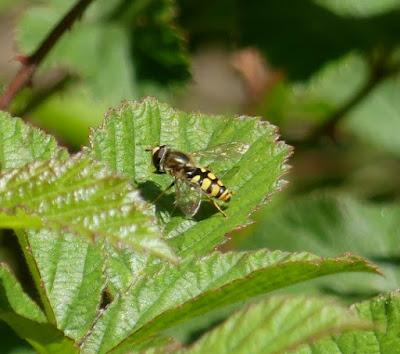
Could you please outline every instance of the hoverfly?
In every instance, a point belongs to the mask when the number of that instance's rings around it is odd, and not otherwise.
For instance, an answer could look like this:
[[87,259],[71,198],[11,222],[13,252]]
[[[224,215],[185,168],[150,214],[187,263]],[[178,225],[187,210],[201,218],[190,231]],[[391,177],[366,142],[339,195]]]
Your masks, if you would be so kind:
[[167,145],[160,145],[148,150],[152,155],[152,161],[157,173],[167,173],[174,178],[173,182],[163,193],[175,186],[176,200],[176,204],[188,218],[195,215],[199,209],[203,196],[207,197],[216,208],[220,212],[225,216],[227,215],[215,201],[218,200],[226,203],[230,201],[232,193],[215,174],[207,168],[199,167],[194,161],[192,156],[196,156],[215,154],[221,159],[232,157],[232,152],[243,154],[248,146],[240,143],[229,143],[219,145],[213,152],[201,151],[192,155],[173,149]]

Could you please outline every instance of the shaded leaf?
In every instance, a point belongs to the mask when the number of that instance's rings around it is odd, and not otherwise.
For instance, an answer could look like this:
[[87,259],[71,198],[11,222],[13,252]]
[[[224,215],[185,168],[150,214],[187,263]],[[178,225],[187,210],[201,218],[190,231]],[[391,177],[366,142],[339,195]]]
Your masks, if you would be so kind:
[[224,254],[216,253],[199,260],[187,259],[176,267],[164,265],[155,273],[141,277],[133,282],[126,292],[115,298],[113,302],[101,315],[83,345],[83,351],[88,353],[97,352],[102,353],[110,351],[122,352],[151,338],[158,333],[179,323],[218,308],[250,299],[252,297],[272,291],[294,283],[332,273],[351,271],[377,272],[375,268],[360,258],[351,256],[323,259],[307,253],[295,254],[272,252],[262,250],[254,253],[230,253]]
[[40,308],[25,294],[20,285],[5,263],[1,263],[0,269],[1,285],[1,311],[3,316],[9,312],[13,312],[18,315],[37,322],[45,322],[46,318]]
[[17,336],[17,334],[4,322],[0,320],[0,329],[2,344],[2,349],[5,354],[35,354],[34,349],[27,343]]
[[20,285],[5,265],[1,263],[0,268],[0,319],[4,321],[22,338],[29,342],[38,352],[43,353],[55,352],[60,353],[79,353],[72,340],[66,337],[52,325],[46,322],[46,318],[41,310],[23,291]]
[[361,319],[364,319],[373,322],[375,329],[372,331],[357,331],[336,335],[301,349],[297,353],[302,354],[315,353],[313,354],[326,353],[338,354],[345,353],[363,354],[365,353],[388,354],[396,354],[400,353],[400,337],[399,333],[400,319],[400,299],[399,294],[397,291],[354,305],[353,310],[357,311]]
[[205,335],[190,348],[181,351],[181,353],[213,353],[217,354],[228,353],[282,353],[293,350],[304,343],[313,342],[322,337],[361,328],[372,327],[369,322],[359,320],[355,313],[322,299],[299,297],[292,298],[286,297],[273,297],[267,300],[239,311],[221,325]]
[[[246,3],[246,9],[238,16],[241,20],[240,25],[243,30],[243,42],[247,45],[258,47],[274,66],[287,72],[290,79],[297,80],[304,80],[328,61],[342,56],[353,49],[366,46],[367,38],[363,36],[359,23],[353,19],[348,19],[337,15],[309,0],[301,0],[294,2],[287,0],[273,0],[266,2],[253,2],[249,7]],[[295,52],[296,56],[289,54]]]
[[287,168],[285,163],[291,149],[282,142],[277,142],[276,128],[257,118],[247,117],[231,117],[211,116],[175,111],[168,106],[150,98],[140,102],[126,102],[120,108],[110,111],[102,127],[94,130],[91,135],[91,146],[94,156],[119,173],[129,177],[147,199],[153,201],[171,182],[171,176],[155,174],[151,161],[151,155],[145,149],[160,144],[166,144],[187,153],[200,150],[206,150],[223,143],[239,142],[247,146],[240,155],[222,162],[215,158],[209,165],[210,169],[215,172],[234,193],[232,200],[225,210],[227,218],[222,217],[212,206],[205,203],[194,219],[187,219],[173,206],[174,192],[156,204],[159,220],[164,226],[164,233],[179,255],[200,254],[207,253],[223,241],[225,233],[249,222],[249,214],[258,206],[265,203],[270,194],[282,187],[280,178]]
[[[139,15],[140,19],[130,32],[131,48],[132,57],[135,58],[135,64],[137,79],[141,82],[156,82],[164,85],[183,81],[189,78],[189,58],[185,46],[185,42],[183,35],[173,22],[177,11],[174,1],[166,0],[156,0],[148,3]],[[129,1],[125,1],[127,7],[128,5],[128,9],[136,7]]]

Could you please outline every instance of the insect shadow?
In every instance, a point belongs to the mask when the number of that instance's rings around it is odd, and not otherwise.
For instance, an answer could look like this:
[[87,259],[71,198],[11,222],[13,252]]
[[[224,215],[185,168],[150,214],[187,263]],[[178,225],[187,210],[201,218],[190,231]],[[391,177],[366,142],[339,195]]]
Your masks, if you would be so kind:
[[[154,203],[156,207],[156,213],[168,213],[171,217],[176,216],[181,216],[185,217],[184,213],[176,206],[175,201],[175,195],[173,189],[163,194],[164,190],[163,190],[155,183],[151,181],[147,181],[139,184],[138,187],[142,197],[149,203]],[[217,213],[219,211],[205,199],[202,202],[198,212],[191,218],[196,221],[200,221],[208,218]]]

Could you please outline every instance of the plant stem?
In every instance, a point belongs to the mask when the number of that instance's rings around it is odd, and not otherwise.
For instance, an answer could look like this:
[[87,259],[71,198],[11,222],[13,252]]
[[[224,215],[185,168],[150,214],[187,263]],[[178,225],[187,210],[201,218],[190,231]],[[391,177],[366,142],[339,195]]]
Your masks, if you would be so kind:
[[37,68],[46,56],[65,32],[70,29],[76,20],[80,18],[86,9],[93,0],[78,0],[77,2],[55,26],[32,54],[22,60],[22,66],[8,86],[0,97],[0,110],[6,110],[10,104],[12,100],[25,86],[29,84]]

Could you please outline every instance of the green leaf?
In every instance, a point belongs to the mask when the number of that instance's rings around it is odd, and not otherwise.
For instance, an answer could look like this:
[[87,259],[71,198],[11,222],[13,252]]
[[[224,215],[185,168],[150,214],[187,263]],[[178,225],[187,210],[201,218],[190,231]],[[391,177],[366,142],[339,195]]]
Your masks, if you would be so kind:
[[283,128],[287,125],[289,129],[294,124],[307,126],[311,123],[320,124],[351,98],[361,88],[368,76],[368,67],[366,61],[360,56],[355,54],[351,54],[326,65],[312,76],[308,81],[292,83],[294,82],[283,81],[272,89],[268,97],[270,98],[260,108],[264,113]]
[[179,352],[184,354],[209,353],[221,354],[226,353],[250,353],[254,354],[281,353],[291,352],[296,348],[305,343],[313,342],[320,338],[356,329],[362,329],[373,326],[366,321],[361,321],[355,314],[340,306],[323,299],[300,297],[291,298],[287,297],[273,297],[267,300],[239,311],[218,327],[205,335],[191,347]]
[[[0,226],[11,227],[15,229],[44,307],[48,322],[42,329],[35,324],[31,325],[36,336],[27,332],[22,335],[41,353],[50,342],[54,347],[53,352],[65,352],[62,348],[64,342],[71,346],[71,337],[77,343],[90,329],[98,314],[105,283],[104,271],[106,267],[105,261],[108,250],[113,248],[103,243],[100,238],[95,246],[78,237],[84,235],[94,238],[107,237],[119,242],[123,239],[140,251],[170,258],[175,258],[159,236],[151,217],[142,212],[144,208],[143,203],[126,180],[117,177],[99,164],[82,155],[67,159],[67,152],[58,148],[54,141],[36,129],[30,128],[21,121],[2,114],[0,121],[4,128],[0,144],[7,153],[4,160],[8,168],[0,176]],[[13,149],[23,156],[19,161],[7,160]],[[129,252],[130,259],[142,259],[140,255]],[[16,314],[11,313],[9,317],[14,321],[9,325],[14,326]],[[48,229],[26,231],[23,229],[37,229],[44,226]],[[11,169],[13,163],[22,167]],[[119,272],[121,268],[116,268],[115,273],[122,277]],[[125,272],[126,279],[134,273]],[[118,250],[122,253],[128,254],[128,250]],[[53,157],[50,161],[39,161]],[[35,159],[38,161],[25,165]],[[23,328],[28,326],[24,321]]]
[[[40,313],[40,318],[30,318],[28,313],[20,313],[21,309],[15,306],[7,311],[5,319],[14,330],[40,352],[51,352],[68,353],[77,352],[73,342],[55,327],[56,321],[52,312],[51,305],[56,309],[57,320],[63,320],[60,326],[68,333],[73,335],[85,329],[95,317],[103,286],[102,271],[103,255],[98,246],[88,250],[88,245],[83,241],[75,237],[69,239],[69,249],[74,252],[60,253],[56,251],[67,251],[66,241],[62,242],[63,237],[55,232],[45,231],[37,233],[31,231],[31,237],[28,243],[24,230],[18,230],[26,258],[45,308],[47,317],[53,324],[44,323],[45,318],[40,308],[35,309]],[[55,139],[34,128],[30,127],[17,118],[11,118],[8,114],[0,112],[0,145],[2,153],[1,166],[8,172],[3,172],[2,177],[29,170],[26,164],[37,160],[36,166],[48,164],[40,161],[53,157],[61,166],[65,161],[68,153],[57,146]],[[9,205],[2,199],[1,206],[0,223],[2,227],[18,229],[31,227],[38,228],[43,224],[43,215],[37,215],[37,209],[32,215],[32,210],[26,210],[30,207],[38,207],[40,200],[33,201],[31,198],[46,192],[30,184],[29,176],[25,176],[25,184],[19,185],[19,199],[8,195],[9,203],[21,202],[21,208],[3,209]],[[12,293],[9,290],[9,301],[25,300],[28,304],[34,304],[23,294]],[[37,242],[39,235],[50,235],[47,239]],[[74,264],[76,272],[71,272],[71,266],[72,256]],[[32,250],[38,258],[37,262],[32,257]],[[47,258],[47,263],[43,262],[44,254]],[[98,275],[101,282],[95,280]],[[56,242],[58,247],[51,247]],[[12,191],[5,189],[6,194]],[[80,327],[74,327],[78,322]],[[50,300],[46,297],[49,292]],[[19,169],[10,169],[25,166]],[[29,204],[24,199],[29,199]],[[16,284],[16,290],[20,286]],[[3,184],[1,189],[6,188]],[[82,324],[86,320],[90,321]]]
[[319,4],[324,6],[337,14],[351,16],[364,17],[379,14],[386,12],[390,10],[397,10],[400,6],[400,2],[397,0],[382,0],[378,2],[374,0],[314,0]]
[[98,313],[98,309],[105,283],[103,274],[105,259],[101,243],[94,245],[69,233],[62,233],[45,230],[38,231],[18,231],[17,234],[19,239],[42,301],[48,320],[69,337],[78,340],[89,330]]
[[6,354],[35,354],[34,349],[28,343],[24,341],[19,337],[17,335],[4,321],[0,321],[0,338],[2,345],[2,351]]
[[18,118],[13,118],[8,113],[0,111],[0,170],[14,168],[22,166],[27,163],[39,160],[46,160],[56,156],[67,157],[67,151],[57,146],[56,140],[51,136],[44,134],[41,130],[31,127]]
[[154,268],[157,269],[157,262],[153,258],[137,253],[133,253],[128,249],[119,249],[110,245],[106,245],[107,249],[106,250],[107,258],[105,272],[106,272],[106,276],[109,281],[107,288],[111,293],[114,296],[125,291],[131,284],[132,280],[144,275],[142,274],[152,272]]
[[293,252],[300,251],[306,251],[329,257],[342,252],[352,252],[366,257],[378,264],[385,277],[375,277],[359,274],[344,279],[330,280],[321,284],[323,289],[348,296],[356,295],[361,296],[371,296],[380,292],[392,290],[400,286],[400,274],[398,269],[399,237],[398,221],[400,214],[400,208],[395,205],[377,205],[360,201],[343,195],[316,195],[295,199],[271,210],[257,223],[250,237],[242,242],[241,247],[247,249],[252,248],[267,247],[271,249],[282,249]]
[[[144,203],[127,181],[112,174],[102,165],[82,155],[77,155],[68,160],[58,158],[47,161],[34,163],[18,169],[11,170],[0,176],[0,203],[3,209],[20,213],[20,209],[25,209],[25,217],[32,214],[32,219],[36,224],[39,216],[42,220],[43,226],[65,230],[94,239],[102,237],[116,244],[120,243],[132,246],[138,251],[173,258],[169,249],[160,238],[152,218],[144,213]],[[7,223],[2,227],[8,227]],[[0,220],[4,220],[4,215]]]
[[[396,155],[400,155],[400,144],[395,133],[400,127],[400,100],[398,86],[398,74],[380,84],[354,108],[348,112],[341,127],[351,133],[365,143],[381,150],[385,150]],[[352,55],[326,67],[318,73],[307,83],[303,85],[298,85],[302,91],[302,95],[295,98],[298,103],[302,100],[313,100],[330,107],[320,117],[327,118],[354,96],[361,88],[367,78],[367,70],[366,63],[358,56]],[[383,120],[376,120],[377,116],[381,116]]]
[[[153,0],[142,10],[141,17],[141,21],[131,30],[131,40],[132,56],[136,58],[135,62],[137,77],[141,82],[152,81],[157,82],[163,85],[185,80],[190,77],[189,70],[189,62],[188,55],[184,46],[184,36],[174,24],[174,20],[177,10],[174,5],[174,1],[164,0]],[[136,7],[132,4],[128,5],[128,9]]]
[[[344,127],[365,143],[373,146],[381,150],[385,150],[400,157],[400,145],[398,137],[396,133],[400,128],[400,95],[399,91],[400,87],[399,80],[400,76],[396,75],[380,85],[353,110],[349,114],[344,124]],[[382,117],[378,121],[376,117]]]
[[134,345],[142,343],[165,329],[170,328],[184,321],[218,308],[250,299],[251,298],[295,283],[320,276],[339,272],[354,271],[376,272],[375,268],[360,258],[353,256],[323,259],[307,253],[294,254],[261,250],[253,253],[230,253],[224,254],[216,253],[201,259],[187,259],[178,266],[162,265],[156,273],[144,275],[134,281],[126,291],[116,298],[100,316],[83,345],[83,352],[91,353],[95,352],[102,353],[110,351],[123,352]]
[[46,318],[41,310],[23,291],[20,285],[5,264],[0,264],[0,319],[6,322],[19,336],[27,341],[40,353],[49,353],[53,352],[62,353],[77,353],[78,351],[71,339],[63,336],[63,334],[50,324],[46,323]]
[[7,265],[0,262],[1,295],[1,309],[2,317],[6,316],[7,313],[12,312],[27,319],[38,322],[45,322],[46,318],[41,310],[23,291],[20,285],[11,272]]
[[[319,124],[327,119],[357,94],[365,84],[368,77],[368,67],[366,61],[359,55],[351,54],[326,66],[311,77],[308,81],[301,83],[285,83],[278,86],[272,91],[272,98],[262,108],[265,114],[281,124],[286,123],[289,127],[300,120],[302,125],[310,125],[310,121]],[[379,85],[357,105],[346,114],[339,128],[351,133],[364,143],[380,150],[384,150],[396,155],[400,155],[400,146],[396,133],[400,128],[400,114],[399,75],[395,75]],[[382,117],[378,121],[377,117]]]
[[155,99],[146,99],[141,102],[127,102],[117,109],[110,111],[102,127],[93,130],[91,136],[91,146],[94,156],[119,173],[129,177],[132,181],[150,201],[154,201],[157,197],[172,181],[170,175],[156,175],[151,162],[151,154],[145,149],[160,144],[167,144],[177,149],[188,153],[199,150],[210,149],[224,143],[242,143],[246,148],[239,155],[223,160],[218,156],[208,161],[209,168],[217,174],[234,193],[232,200],[225,210],[227,218],[216,212],[215,208],[205,203],[197,216],[190,220],[184,217],[173,206],[174,194],[162,199],[157,205],[159,219],[164,225],[164,233],[179,255],[205,254],[224,241],[224,235],[233,229],[249,222],[249,215],[254,209],[267,201],[270,195],[281,187],[280,177],[286,170],[286,161],[291,149],[282,142],[277,142],[276,128],[264,121],[250,117],[230,117],[212,116],[176,111],[165,104],[158,103]]
[[324,353],[337,354],[347,353],[362,354],[366,353],[387,354],[396,354],[400,353],[400,337],[399,333],[400,319],[400,293],[397,291],[354,305],[353,310],[357,311],[361,319],[372,321],[375,329],[372,331],[357,331],[334,336],[303,348],[296,353],[307,354],[311,353],[316,354]]

